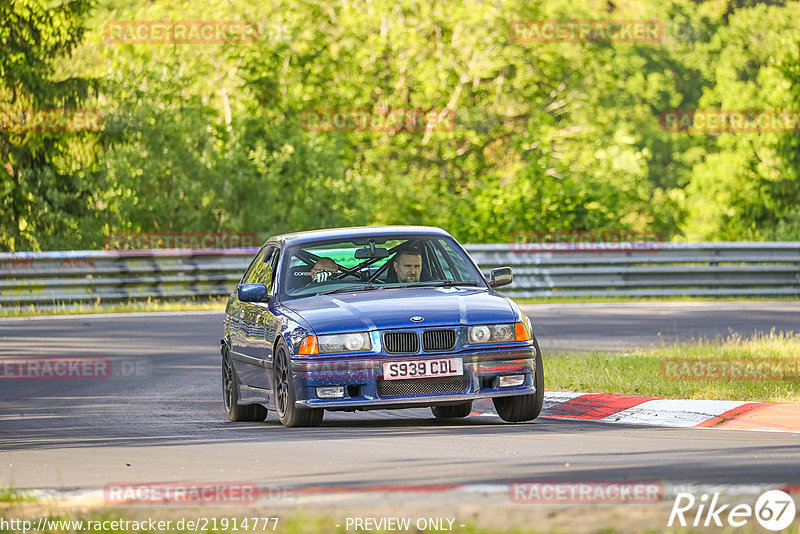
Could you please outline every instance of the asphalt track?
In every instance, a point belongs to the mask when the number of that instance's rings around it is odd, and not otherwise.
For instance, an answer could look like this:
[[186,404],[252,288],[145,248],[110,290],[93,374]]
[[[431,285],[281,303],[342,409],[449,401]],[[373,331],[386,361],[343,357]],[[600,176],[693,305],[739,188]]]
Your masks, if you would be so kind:
[[[532,423],[509,425],[494,417],[471,417],[453,424],[435,421],[427,409],[327,414],[322,427],[314,429],[287,429],[280,426],[272,413],[266,423],[228,423],[222,408],[218,346],[222,313],[165,314],[0,321],[0,356],[93,356],[110,358],[115,373],[106,380],[0,380],[0,486],[31,488],[96,489],[115,482],[190,481],[251,481],[262,487],[289,488],[340,486],[458,484],[505,484],[515,481],[557,481],[659,480],[666,483],[741,484],[797,484],[800,479],[800,434],[629,426],[542,417]],[[525,307],[545,348],[631,346],[671,340],[776,330],[797,330],[800,305],[791,303],[590,305],[546,305]]]

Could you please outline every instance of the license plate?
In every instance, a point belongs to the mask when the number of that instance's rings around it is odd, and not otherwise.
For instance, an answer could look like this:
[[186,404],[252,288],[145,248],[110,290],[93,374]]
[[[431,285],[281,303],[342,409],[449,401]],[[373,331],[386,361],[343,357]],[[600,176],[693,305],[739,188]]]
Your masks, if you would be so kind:
[[461,358],[446,358],[440,359],[387,362],[383,362],[383,372],[385,380],[395,380],[419,378],[426,378],[456,376],[463,375],[463,364]]

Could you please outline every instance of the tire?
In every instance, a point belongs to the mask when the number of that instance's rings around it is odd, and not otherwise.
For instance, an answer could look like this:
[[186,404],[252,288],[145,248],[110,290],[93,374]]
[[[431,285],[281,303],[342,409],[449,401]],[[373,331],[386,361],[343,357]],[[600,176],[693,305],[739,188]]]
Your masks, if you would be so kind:
[[453,405],[433,406],[431,408],[433,415],[438,419],[447,419],[467,417],[471,412],[472,408],[472,401],[468,401],[463,403]]
[[260,404],[238,405],[239,398],[238,393],[239,380],[231,363],[227,348],[223,349],[222,370],[222,381],[223,399],[225,410],[230,421],[235,422],[247,421],[248,422],[256,422],[266,420],[268,413],[268,409]]
[[276,346],[275,350],[273,374],[273,389],[277,414],[281,423],[287,427],[315,427],[320,425],[323,419],[324,409],[299,408],[295,406],[296,396],[290,365],[288,350],[281,339]]
[[493,403],[498,414],[504,421],[511,422],[521,422],[534,420],[538,417],[542,409],[544,397],[544,380],[542,359],[538,343],[534,337],[534,345],[536,349],[536,358],[534,384],[536,389],[534,394],[506,397],[493,398]]

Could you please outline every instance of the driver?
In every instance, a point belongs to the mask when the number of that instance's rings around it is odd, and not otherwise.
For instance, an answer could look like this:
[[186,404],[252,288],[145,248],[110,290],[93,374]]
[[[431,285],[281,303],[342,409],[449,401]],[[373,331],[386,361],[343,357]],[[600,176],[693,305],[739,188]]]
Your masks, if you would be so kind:
[[327,257],[323,257],[318,260],[312,268],[310,273],[312,282],[315,283],[319,283],[327,281],[333,276],[338,273],[338,266],[334,260]]
[[410,247],[398,253],[395,257],[393,262],[393,266],[397,274],[397,280],[401,283],[410,283],[419,282],[421,271],[421,255],[418,247]]

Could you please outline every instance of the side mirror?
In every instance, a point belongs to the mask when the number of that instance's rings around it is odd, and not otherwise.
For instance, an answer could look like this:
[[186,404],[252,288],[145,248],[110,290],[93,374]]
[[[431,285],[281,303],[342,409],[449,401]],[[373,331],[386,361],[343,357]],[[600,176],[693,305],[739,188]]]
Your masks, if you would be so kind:
[[489,284],[492,288],[506,285],[511,284],[513,279],[512,270],[510,267],[499,267],[501,268],[492,269],[490,272],[490,277]]
[[237,295],[239,300],[243,302],[268,302],[269,297],[266,285],[262,284],[242,284],[237,286]]

